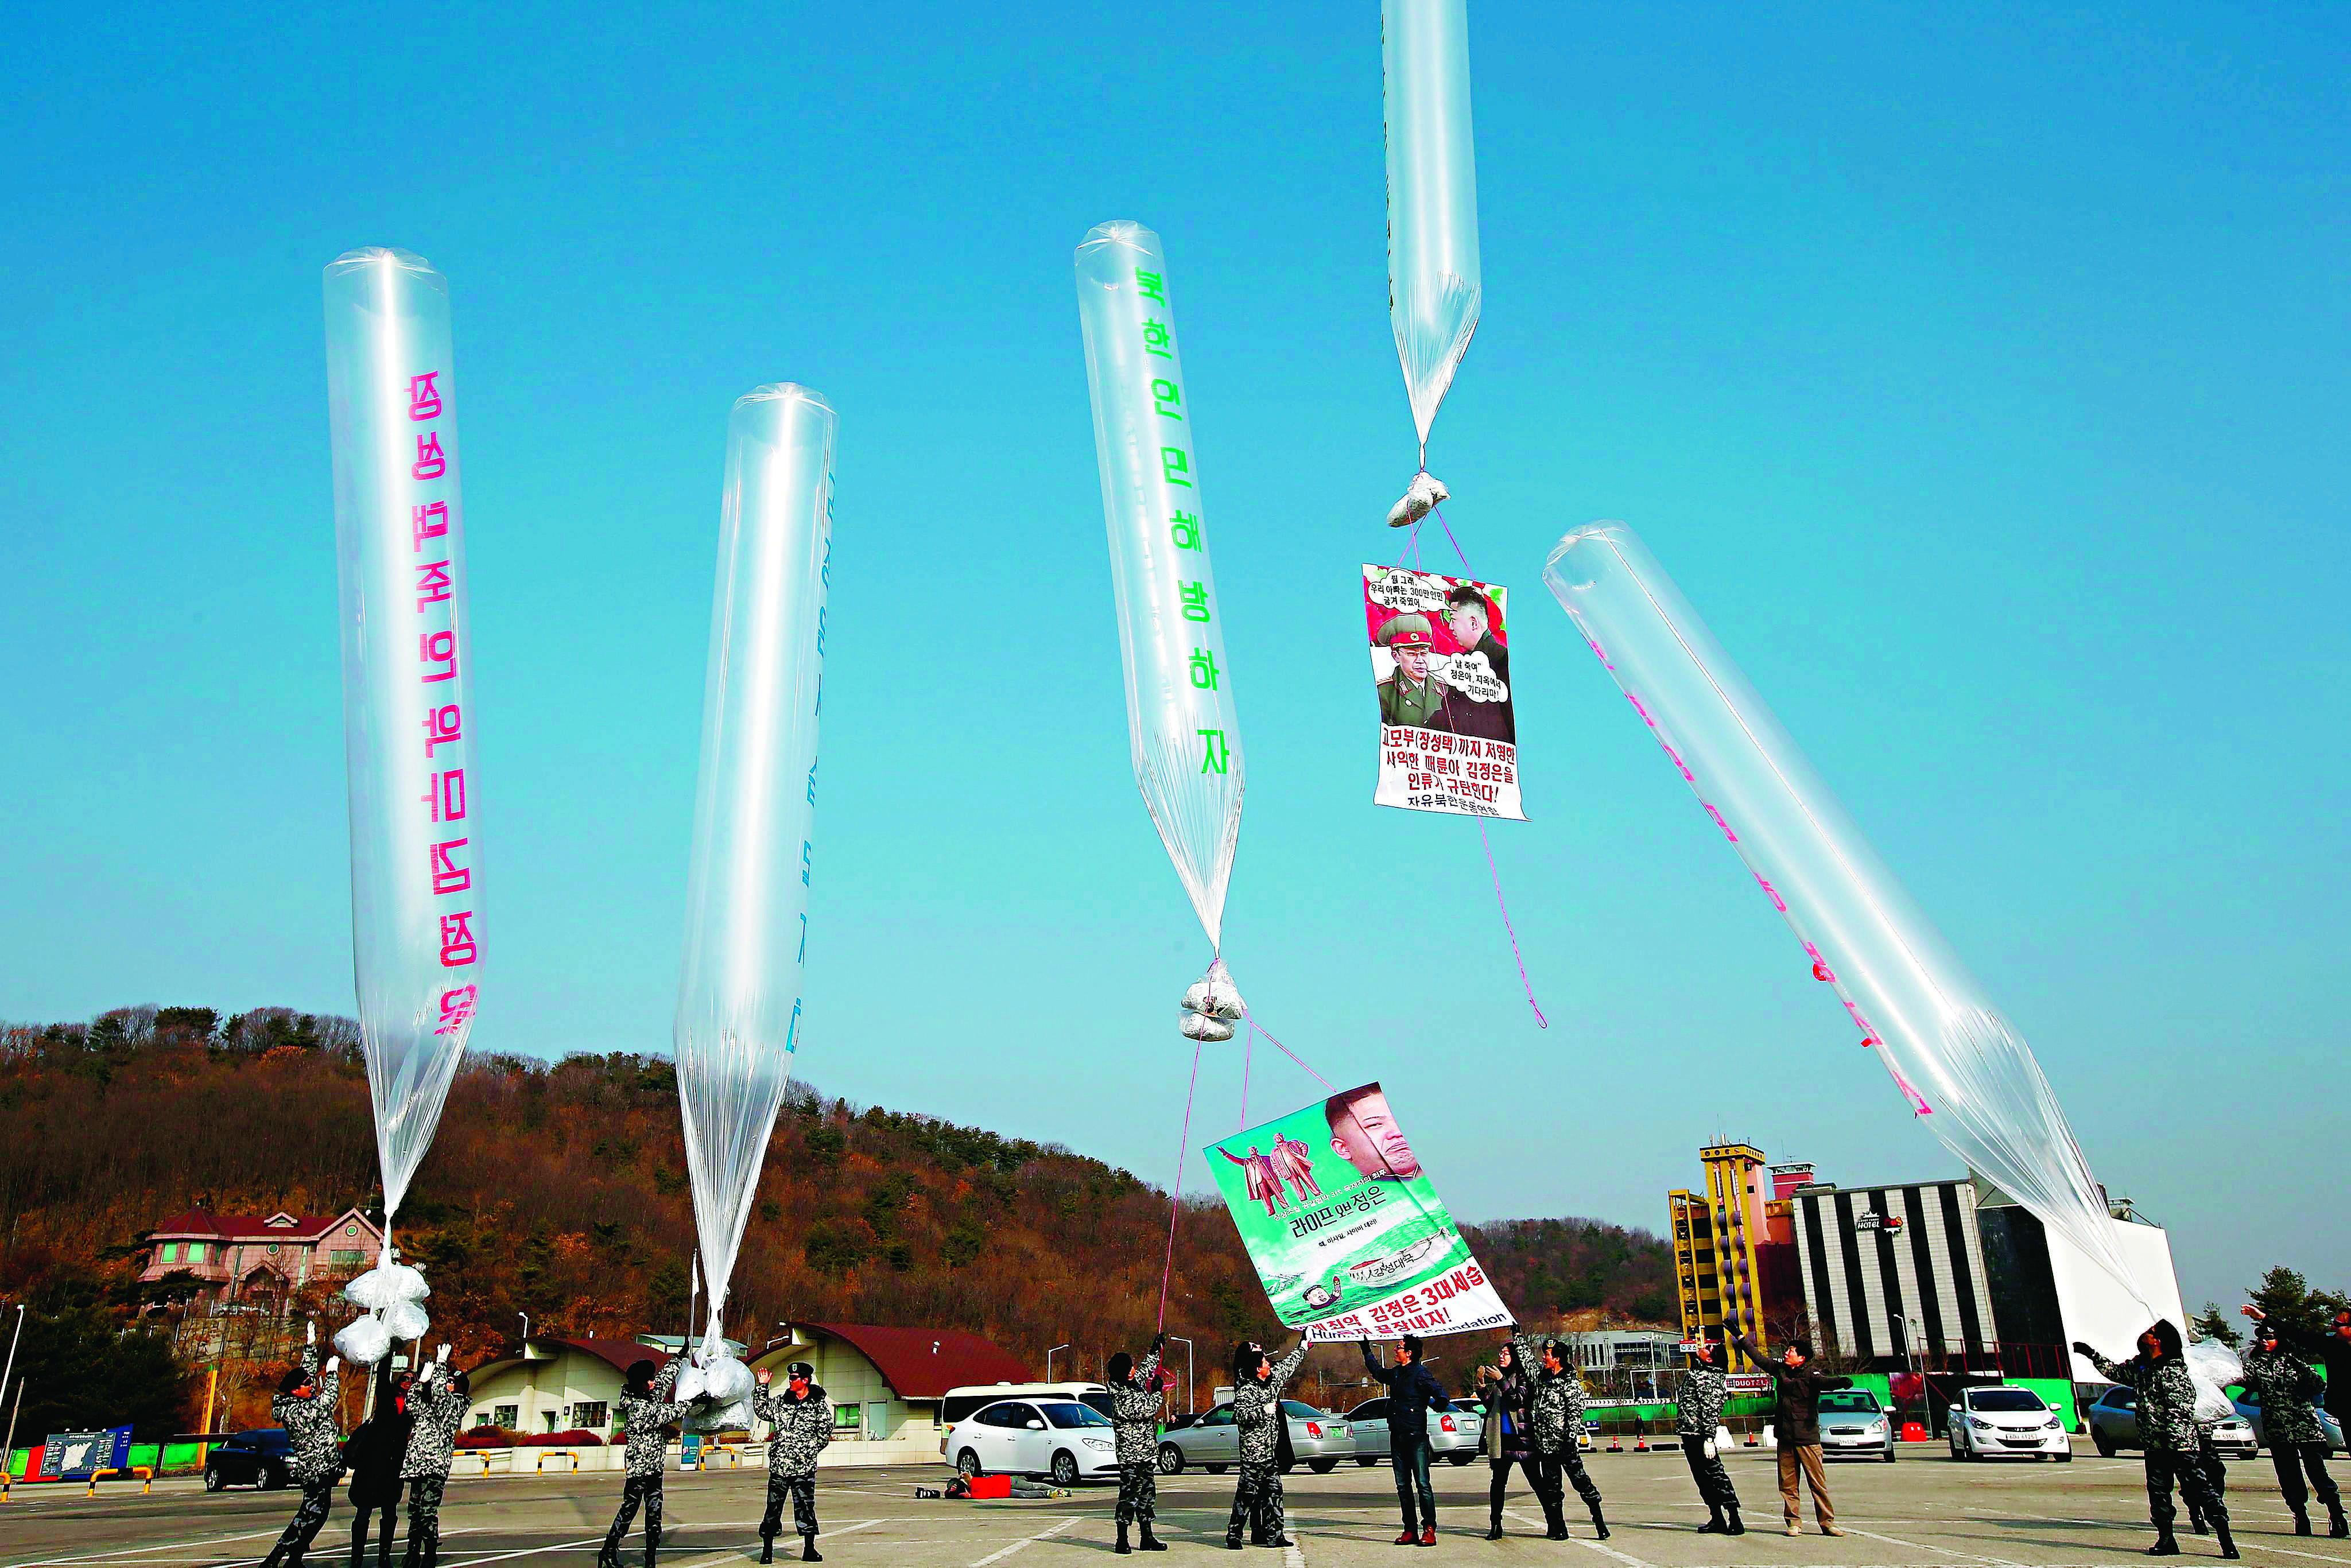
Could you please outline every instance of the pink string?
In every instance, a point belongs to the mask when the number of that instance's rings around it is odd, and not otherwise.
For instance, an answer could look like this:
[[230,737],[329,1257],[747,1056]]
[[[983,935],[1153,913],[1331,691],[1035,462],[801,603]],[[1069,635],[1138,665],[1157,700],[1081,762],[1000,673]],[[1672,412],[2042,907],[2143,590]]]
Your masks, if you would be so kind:
[[1253,1013],[1244,1013],[1245,1021],[1253,1033],[1260,1034],[1294,1063],[1327,1090],[1333,1089],[1333,1085],[1276,1038],[1255,1023]]
[[1164,1330],[1165,1303],[1172,1272],[1172,1256],[1180,1206],[1181,1181],[1188,1142],[1188,1129],[1202,1045],[1196,1041],[1179,1146],[1179,1155],[1174,1193],[1171,1197],[1171,1213],[1158,1312],[1158,1327]]
[[1480,816],[1479,822],[1481,839],[1501,915],[1530,1006],[1541,1028],[1548,1029],[1547,1019],[1536,1001],[1499,883],[1484,819]]

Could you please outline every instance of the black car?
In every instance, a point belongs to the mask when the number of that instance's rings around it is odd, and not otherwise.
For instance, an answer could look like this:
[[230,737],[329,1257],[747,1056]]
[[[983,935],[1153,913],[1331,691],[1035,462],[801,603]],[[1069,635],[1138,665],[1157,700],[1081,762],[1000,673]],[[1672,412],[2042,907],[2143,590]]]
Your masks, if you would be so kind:
[[231,1485],[252,1485],[267,1490],[287,1487],[289,1479],[289,1437],[284,1428],[260,1428],[237,1433],[210,1448],[204,1471],[204,1482],[207,1491],[215,1491]]

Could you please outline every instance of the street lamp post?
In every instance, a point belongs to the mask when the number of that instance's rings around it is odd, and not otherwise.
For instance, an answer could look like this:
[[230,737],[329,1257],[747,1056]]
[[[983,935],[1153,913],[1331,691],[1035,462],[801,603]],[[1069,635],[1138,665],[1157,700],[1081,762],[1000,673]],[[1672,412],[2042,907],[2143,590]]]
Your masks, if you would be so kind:
[[[21,1334],[26,1310],[26,1303],[20,1301],[17,1304],[17,1318],[12,1336],[5,1371],[0,1371],[0,1394],[5,1394],[9,1379],[13,1375],[13,1368]],[[0,1454],[0,1463],[5,1463],[5,1456]]]
[[1045,1382],[1053,1382],[1052,1373],[1053,1358],[1059,1352],[1071,1348],[1071,1343],[1065,1343],[1048,1350]]
[[527,1352],[527,1342],[530,1336],[529,1319],[527,1312],[518,1312],[517,1315],[522,1324],[522,1337]]

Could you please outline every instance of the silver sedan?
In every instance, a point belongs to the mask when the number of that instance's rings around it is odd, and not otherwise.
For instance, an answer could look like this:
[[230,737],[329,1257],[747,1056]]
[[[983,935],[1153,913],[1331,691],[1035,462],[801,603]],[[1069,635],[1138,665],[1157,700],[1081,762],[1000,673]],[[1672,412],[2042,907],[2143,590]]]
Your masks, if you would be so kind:
[[[1165,1433],[1156,1454],[1159,1471],[1173,1475],[1195,1465],[1217,1474],[1239,1462],[1238,1430],[1230,1402],[1214,1406],[1191,1424]],[[1302,1401],[1283,1400],[1283,1409],[1296,1458],[1316,1473],[1328,1473],[1342,1458],[1354,1457],[1353,1431],[1347,1422]]]

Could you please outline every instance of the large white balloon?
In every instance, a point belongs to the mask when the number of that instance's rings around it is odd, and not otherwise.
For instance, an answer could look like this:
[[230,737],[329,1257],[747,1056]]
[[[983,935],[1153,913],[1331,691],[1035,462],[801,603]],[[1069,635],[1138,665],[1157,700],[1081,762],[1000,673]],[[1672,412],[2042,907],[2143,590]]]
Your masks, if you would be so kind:
[[730,419],[687,905],[686,938],[674,1035],[687,1161],[710,1306],[705,1347],[718,1336],[733,1268],[800,1029],[830,548],[835,411],[813,390],[789,383],[758,387],[735,402]]
[[1384,0],[1382,10],[1392,325],[1425,462],[1430,428],[1478,325],[1482,297],[1465,0]]
[[388,1227],[431,1140],[477,1011],[484,969],[478,878],[482,795],[474,757],[481,718],[472,698],[464,517],[459,486],[456,395],[446,282],[421,256],[372,247],[348,252],[324,269],[325,323],[339,554],[356,990],[377,1135]]
[[1797,934],[1815,980],[1830,986],[1920,1121],[1951,1152],[2066,1238],[2144,1302],[2145,1298],[2117,1245],[2104,1196],[2031,1049],[1885,864],[1765,703],[1630,528],[1605,522],[1569,532],[1547,559],[1545,580],[1771,904]]
[[1242,811],[1244,763],[1213,575],[1188,389],[1183,376],[1169,277],[1157,235],[1139,224],[1121,221],[1096,225],[1076,249],[1076,277],[1125,676],[1133,768],[1148,810],[1213,947],[1220,944],[1221,919]]

